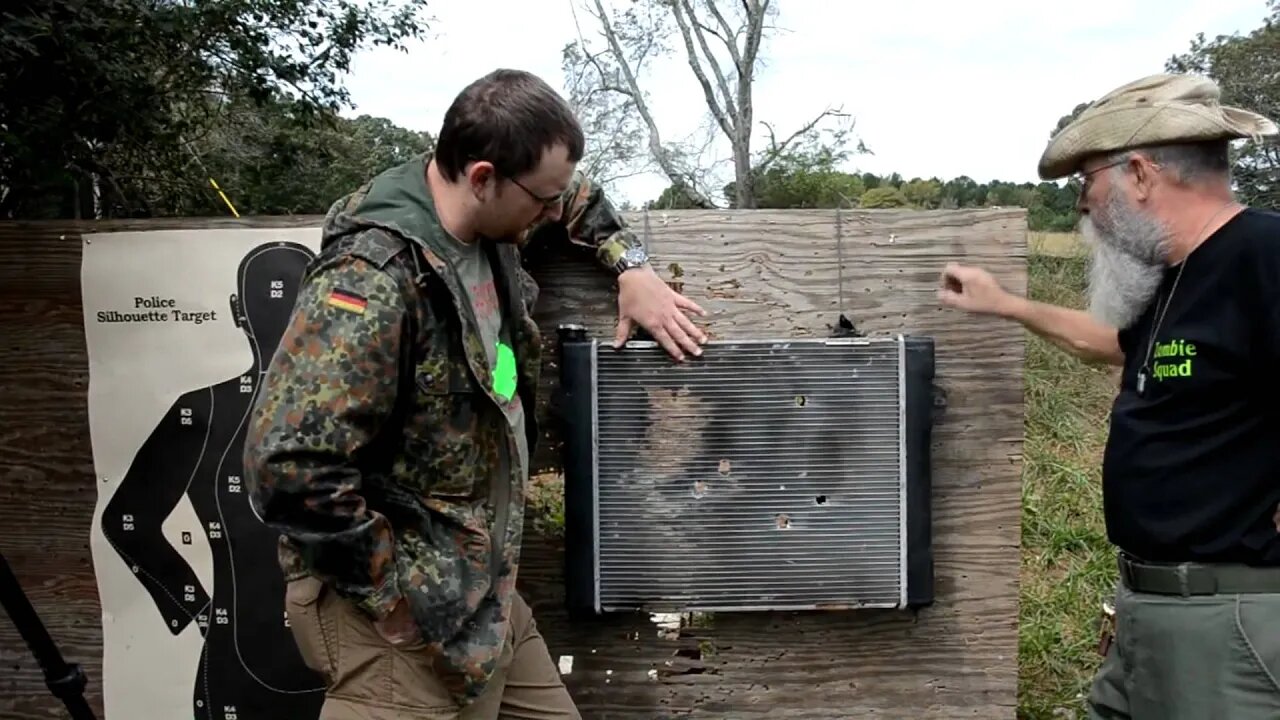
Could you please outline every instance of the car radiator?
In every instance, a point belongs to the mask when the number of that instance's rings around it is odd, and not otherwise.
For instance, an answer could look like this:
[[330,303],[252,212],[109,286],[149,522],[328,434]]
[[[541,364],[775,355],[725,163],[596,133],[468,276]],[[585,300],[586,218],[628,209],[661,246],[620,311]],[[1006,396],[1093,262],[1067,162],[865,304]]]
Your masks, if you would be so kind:
[[934,347],[931,338],[897,336],[711,341],[701,357],[675,364],[655,342],[631,342],[619,349],[587,337],[583,327],[561,326],[559,413],[564,423],[566,593],[569,609],[576,613],[908,608],[933,602],[930,443],[937,393],[934,387]]

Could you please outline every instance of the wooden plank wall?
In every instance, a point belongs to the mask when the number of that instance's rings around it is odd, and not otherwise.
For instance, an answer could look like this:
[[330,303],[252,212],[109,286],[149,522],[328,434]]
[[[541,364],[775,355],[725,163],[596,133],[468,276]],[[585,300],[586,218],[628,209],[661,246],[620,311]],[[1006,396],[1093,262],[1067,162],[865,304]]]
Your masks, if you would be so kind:
[[[530,533],[520,582],[554,656],[573,655],[573,671],[565,679],[586,718],[893,718],[1013,718],[1016,701],[1019,512],[1023,418],[1023,333],[1010,323],[941,310],[934,296],[940,269],[947,261],[981,264],[1014,292],[1025,293],[1026,221],[1023,210],[842,211],[838,247],[836,211],[653,211],[650,244],[663,273],[711,313],[706,324],[716,337],[821,336],[844,310],[862,332],[927,334],[936,338],[938,379],[949,401],[934,437],[936,604],[915,617],[894,612],[717,614],[670,631],[639,615],[570,623],[562,609],[560,542]],[[121,222],[105,224],[0,224],[0,549],[68,658],[83,663],[91,679],[89,695],[101,718],[101,617],[88,540],[95,498],[86,409],[87,372],[79,289],[79,232],[151,228],[316,225],[318,217]],[[612,338],[617,309],[609,281],[584,258],[553,252],[535,259],[533,270],[542,285],[539,319],[547,335],[544,400],[555,381],[554,328],[561,322],[583,323],[603,338]],[[0,717],[27,720],[65,716],[8,618],[0,622]],[[555,435],[538,452],[543,471],[556,472]]]

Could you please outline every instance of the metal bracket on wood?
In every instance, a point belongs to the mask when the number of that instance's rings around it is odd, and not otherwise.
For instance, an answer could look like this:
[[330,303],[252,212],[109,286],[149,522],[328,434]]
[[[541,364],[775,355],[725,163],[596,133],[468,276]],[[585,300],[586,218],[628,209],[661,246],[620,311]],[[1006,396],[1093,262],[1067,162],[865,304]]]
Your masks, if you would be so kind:
[[828,325],[830,332],[830,337],[834,338],[857,337],[865,336],[865,333],[858,331],[854,324],[847,316],[845,312],[845,303],[843,273],[843,228],[841,209],[836,207],[836,243],[837,255],[839,318],[835,325]]
[[830,331],[830,337],[834,338],[855,337],[862,337],[866,335],[857,329],[844,313],[841,313],[836,324],[827,324]]

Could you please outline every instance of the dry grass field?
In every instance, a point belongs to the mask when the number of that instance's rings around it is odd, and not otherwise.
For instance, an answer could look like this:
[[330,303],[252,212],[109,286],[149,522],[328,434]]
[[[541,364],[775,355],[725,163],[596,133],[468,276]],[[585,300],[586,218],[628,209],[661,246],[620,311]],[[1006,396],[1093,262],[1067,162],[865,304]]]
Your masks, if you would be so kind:
[[1055,257],[1084,257],[1088,251],[1080,235],[1073,232],[1030,232],[1028,241],[1030,253]]

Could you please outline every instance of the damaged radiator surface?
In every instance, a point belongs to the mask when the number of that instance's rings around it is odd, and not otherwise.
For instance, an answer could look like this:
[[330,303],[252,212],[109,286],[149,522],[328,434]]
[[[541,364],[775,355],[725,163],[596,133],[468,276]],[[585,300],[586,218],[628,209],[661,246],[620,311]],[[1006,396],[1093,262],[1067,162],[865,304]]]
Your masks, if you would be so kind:
[[928,436],[933,344],[900,338],[713,342],[701,358],[676,365],[653,343],[632,343],[622,352],[584,340],[562,344],[563,387],[569,398],[570,433],[566,463],[566,504],[570,602],[585,610],[730,610],[897,607],[928,602],[932,590],[928,540]]

